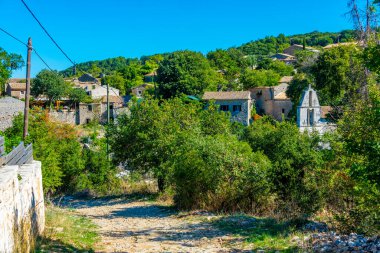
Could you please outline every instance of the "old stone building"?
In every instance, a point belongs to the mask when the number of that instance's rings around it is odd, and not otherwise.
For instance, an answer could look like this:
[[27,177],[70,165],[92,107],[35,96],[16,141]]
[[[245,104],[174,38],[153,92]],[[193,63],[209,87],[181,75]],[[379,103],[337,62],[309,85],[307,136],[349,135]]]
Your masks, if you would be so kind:
[[202,99],[206,101],[215,101],[215,104],[219,105],[221,111],[230,112],[231,116],[231,120],[241,123],[244,125],[249,125],[252,117],[251,113],[252,107],[252,102],[251,93],[248,91],[233,91],[229,92],[205,92]]
[[291,110],[293,105],[289,97],[287,97],[286,92],[287,88],[293,77],[289,76],[285,76],[279,81],[279,85],[273,86],[257,87],[250,89],[251,96],[255,101],[256,113],[260,115],[269,115],[273,116],[276,120],[281,121],[285,118],[287,118],[289,113]]
[[132,94],[134,95],[138,98],[142,98],[144,93],[146,89],[151,88],[155,87],[154,86],[153,84],[144,83],[144,84],[137,86],[133,88],[132,89]]
[[321,107],[319,101],[316,91],[309,86],[308,88],[303,91],[302,97],[299,105],[297,108],[297,124],[301,132],[306,132],[310,133],[316,131],[321,134],[335,129],[336,125],[328,122],[326,116],[330,107]]
[[6,95],[19,99],[25,99],[26,89],[26,83],[10,82],[6,84],[6,88],[5,91]]

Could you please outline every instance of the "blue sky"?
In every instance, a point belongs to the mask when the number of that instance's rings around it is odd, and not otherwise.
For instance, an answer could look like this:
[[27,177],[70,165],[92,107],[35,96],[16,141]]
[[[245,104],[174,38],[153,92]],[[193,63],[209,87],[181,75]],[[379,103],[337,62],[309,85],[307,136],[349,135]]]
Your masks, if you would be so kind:
[[[188,49],[206,53],[217,48],[227,48],[270,35],[277,35],[282,32],[288,35],[316,31],[339,31],[353,27],[344,15],[347,10],[346,0],[290,0],[286,1],[278,0],[217,0],[163,0],[159,1],[147,0],[134,1],[130,0],[25,0],[43,24],[61,46],[74,61],[81,62],[120,56],[129,57],[135,57],[184,49]],[[34,47],[53,69],[62,70],[71,65],[52,43],[40,28],[19,0],[0,0],[0,8],[3,12],[0,16],[0,27],[8,31],[26,42],[28,37],[32,36]],[[26,57],[26,49],[21,45],[0,32],[0,46],[9,52],[18,53]],[[33,54],[32,76],[38,73],[45,65]],[[25,77],[25,69],[14,73],[13,77]]]

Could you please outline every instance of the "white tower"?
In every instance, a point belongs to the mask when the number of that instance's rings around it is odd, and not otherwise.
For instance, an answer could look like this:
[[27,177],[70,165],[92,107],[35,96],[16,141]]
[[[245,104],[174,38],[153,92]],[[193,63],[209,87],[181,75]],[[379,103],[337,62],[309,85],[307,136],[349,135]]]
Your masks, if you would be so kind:
[[321,114],[321,109],[317,95],[316,91],[309,86],[309,87],[303,91],[302,97],[299,105],[297,108],[297,124],[302,133],[305,129],[310,132],[315,128],[318,128],[319,126]]

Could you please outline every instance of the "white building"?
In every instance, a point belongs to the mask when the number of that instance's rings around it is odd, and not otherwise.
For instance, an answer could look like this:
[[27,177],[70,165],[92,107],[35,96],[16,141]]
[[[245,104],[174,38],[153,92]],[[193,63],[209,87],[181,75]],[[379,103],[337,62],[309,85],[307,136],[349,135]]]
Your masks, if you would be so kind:
[[322,108],[319,103],[318,97],[316,91],[309,86],[309,87],[303,91],[302,97],[299,105],[297,108],[297,124],[301,132],[307,131],[309,133],[316,131],[320,134],[323,134],[329,131],[333,131],[337,126],[328,122],[324,117],[325,113],[322,112]]

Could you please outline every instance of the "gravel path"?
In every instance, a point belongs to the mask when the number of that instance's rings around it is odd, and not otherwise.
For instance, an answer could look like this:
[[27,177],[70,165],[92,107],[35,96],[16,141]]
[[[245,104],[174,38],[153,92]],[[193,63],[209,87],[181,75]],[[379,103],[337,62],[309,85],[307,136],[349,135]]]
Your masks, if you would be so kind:
[[242,239],[238,237],[229,235],[215,228],[207,221],[212,218],[204,214],[181,215],[171,209],[159,205],[153,202],[133,200],[117,199],[109,200],[94,200],[86,201],[74,200],[69,202],[68,205],[79,213],[92,219],[99,227],[99,232],[102,240],[97,244],[97,252],[128,252],[132,253],[137,252],[141,253],[150,252],[203,252],[207,253],[216,252],[252,252],[243,248]]

